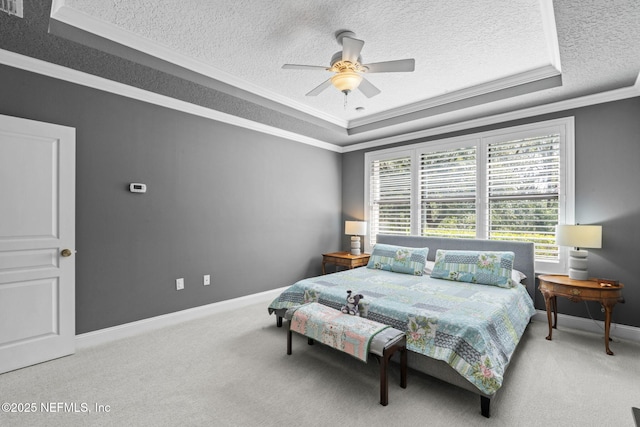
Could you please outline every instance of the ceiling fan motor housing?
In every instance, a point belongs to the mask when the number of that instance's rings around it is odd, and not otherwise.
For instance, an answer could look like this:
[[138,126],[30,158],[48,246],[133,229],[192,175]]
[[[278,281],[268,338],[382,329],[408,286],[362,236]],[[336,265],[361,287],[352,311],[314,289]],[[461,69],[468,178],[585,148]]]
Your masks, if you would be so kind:
[[331,66],[330,70],[334,72],[342,72],[348,70],[359,72],[366,72],[367,68],[362,65],[362,57],[358,56],[357,62],[343,61],[342,58],[342,50],[334,54],[331,59]]

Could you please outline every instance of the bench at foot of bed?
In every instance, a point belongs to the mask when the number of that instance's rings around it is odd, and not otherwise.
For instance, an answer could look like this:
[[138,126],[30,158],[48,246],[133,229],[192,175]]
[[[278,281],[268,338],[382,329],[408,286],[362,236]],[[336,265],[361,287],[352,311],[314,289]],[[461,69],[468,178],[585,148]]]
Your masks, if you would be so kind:
[[[485,418],[490,418],[490,408],[491,398],[486,396],[480,395],[480,407],[482,416],[487,417]],[[283,316],[289,320],[290,320],[290,317],[286,317],[286,310],[276,311],[276,323],[277,327],[282,327]],[[314,340],[309,339],[310,345]],[[432,374],[427,373],[428,376]]]
[[[401,377],[400,386],[406,389],[407,381],[407,359],[406,340],[404,332],[370,320],[342,313],[334,309],[315,303],[311,303],[317,305],[318,313],[307,313],[303,321],[310,321],[317,320],[325,324],[326,329],[339,329],[344,330],[346,324],[340,323],[340,319],[345,320],[354,327],[349,332],[357,333],[362,332],[356,327],[366,322],[368,327],[377,325],[383,329],[373,334],[369,341],[368,351],[361,360],[365,362],[368,354],[372,354],[380,360],[380,404],[384,406],[388,405],[388,366],[391,358],[396,351],[400,351]],[[286,311],[285,318],[289,319],[289,328],[287,336],[287,354],[292,355],[292,325],[296,309]],[[294,331],[308,337],[308,345],[313,345],[315,340],[311,333],[305,333],[300,330]],[[344,347],[336,346],[328,344],[334,348],[358,357]],[[333,319],[328,321],[327,315]]]

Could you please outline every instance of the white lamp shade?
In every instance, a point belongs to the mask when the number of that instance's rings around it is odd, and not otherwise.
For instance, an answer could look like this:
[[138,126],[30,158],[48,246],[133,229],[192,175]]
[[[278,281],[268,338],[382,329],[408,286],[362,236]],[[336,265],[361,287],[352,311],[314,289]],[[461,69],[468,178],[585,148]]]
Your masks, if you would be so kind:
[[558,225],[556,228],[556,244],[559,246],[567,246],[579,248],[602,248],[602,227],[599,225]]
[[366,235],[367,227],[367,222],[361,221],[345,221],[345,235]]

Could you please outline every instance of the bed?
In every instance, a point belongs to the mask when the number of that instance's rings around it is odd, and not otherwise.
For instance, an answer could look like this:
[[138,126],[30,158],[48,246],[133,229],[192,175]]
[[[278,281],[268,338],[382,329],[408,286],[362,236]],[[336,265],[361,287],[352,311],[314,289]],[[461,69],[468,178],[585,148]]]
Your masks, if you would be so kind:
[[[509,362],[526,327],[535,312],[533,302],[535,280],[534,271],[534,243],[426,237],[379,235],[368,266],[302,280],[283,291],[268,307],[268,313],[277,315],[277,323],[280,327],[287,308],[310,302],[317,302],[339,310],[344,305],[348,289],[363,295],[360,308],[363,316],[405,331],[407,335],[408,363],[410,367],[479,395],[482,415],[489,418],[491,400],[502,385]],[[491,265],[490,276],[475,267],[472,261],[486,259],[488,254],[498,261]],[[404,256],[408,256],[399,264],[389,257]]]

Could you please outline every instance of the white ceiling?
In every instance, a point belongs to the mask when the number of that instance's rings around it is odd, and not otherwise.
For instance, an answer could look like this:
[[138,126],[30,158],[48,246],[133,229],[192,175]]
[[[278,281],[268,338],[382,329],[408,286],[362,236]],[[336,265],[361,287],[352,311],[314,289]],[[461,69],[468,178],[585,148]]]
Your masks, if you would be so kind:
[[[330,129],[337,134],[332,143],[344,145],[436,125],[558,101],[634,85],[640,71],[640,6],[637,1],[537,0],[413,0],[393,1],[293,0],[274,2],[249,0],[53,0],[52,17],[66,24],[195,72],[210,79],[242,90],[232,94],[270,108],[275,112],[314,118],[310,122]],[[361,54],[365,63],[415,57],[416,64],[414,73],[376,73],[365,77],[383,92],[369,99],[357,91],[348,95],[346,108],[343,95],[332,86],[315,98],[304,95],[332,75],[324,70],[285,70],[280,67],[286,63],[329,66],[331,55],[342,49],[335,40],[335,32],[346,29],[366,42]]]

